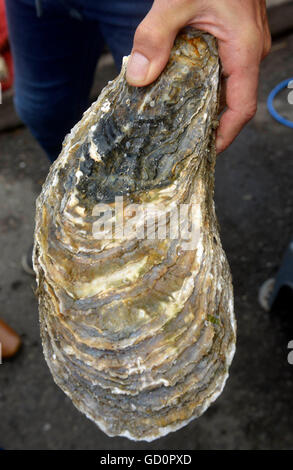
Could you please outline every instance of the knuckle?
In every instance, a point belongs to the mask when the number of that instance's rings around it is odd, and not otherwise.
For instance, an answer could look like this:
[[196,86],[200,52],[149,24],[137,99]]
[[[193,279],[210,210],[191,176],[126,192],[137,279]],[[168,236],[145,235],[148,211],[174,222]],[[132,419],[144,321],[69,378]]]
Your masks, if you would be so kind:
[[244,28],[241,34],[241,42],[244,54],[248,59],[254,57],[259,61],[266,56],[270,52],[272,43],[271,35],[268,27],[258,26],[257,24],[252,27],[250,26]]
[[271,49],[272,45],[272,40],[271,35],[269,32],[265,41],[264,48],[264,57],[268,55]]
[[243,30],[239,37],[239,41],[240,47],[244,60],[248,63],[253,61],[260,62],[262,53],[263,52],[264,36],[263,32],[257,27],[248,27],[243,29]]
[[257,25],[253,25],[249,24],[249,25],[244,26],[241,33],[242,42],[248,46],[249,46],[257,44],[261,39],[263,34],[261,30]]
[[151,34],[151,28],[148,26],[143,22],[141,23],[140,23],[136,30],[135,35],[135,39],[145,38],[147,36]]
[[162,34],[157,29],[150,26],[146,23],[143,22],[137,27],[134,38],[134,42],[138,45],[144,46],[147,44],[151,45],[154,44],[159,44],[163,39]]
[[258,103],[254,102],[248,105],[243,109],[241,114],[244,122],[247,122],[253,118],[256,113],[257,109],[257,104]]

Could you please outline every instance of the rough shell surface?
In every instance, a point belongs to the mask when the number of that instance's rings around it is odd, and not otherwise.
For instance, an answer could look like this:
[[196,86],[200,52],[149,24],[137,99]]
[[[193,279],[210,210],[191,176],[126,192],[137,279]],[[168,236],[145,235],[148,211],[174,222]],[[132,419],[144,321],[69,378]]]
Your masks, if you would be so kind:
[[[215,39],[209,35],[186,28],[177,37],[167,66],[155,83],[143,88],[130,87],[125,80],[126,58],[119,77],[105,87],[100,96],[66,138],[60,156],[52,166],[37,203],[34,255],[34,266],[37,277],[41,332],[45,357],[55,381],[72,400],[75,406],[110,436],[124,436],[136,440],[152,440],[178,429],[203,413],[222,391],[235,348],[235,329],[231,275],[219,236],[213,200],[215,154],[214,139],[219,87],[219,62]],[[192,246],[181,233],[176,237],[138,237],[137,233],[98,239],[92,228],[102,215],[95,212],[97,205],[103,203],[112,209],[121,198],[124,209],[131,204],[150,204],[164,209],[168,213],[183,204],[187,207],[185,222],[190,233],[195,233]],[[125,210],[118,225],[131,221],[133,213]],[[172,219],[167,217],[167,229]]]

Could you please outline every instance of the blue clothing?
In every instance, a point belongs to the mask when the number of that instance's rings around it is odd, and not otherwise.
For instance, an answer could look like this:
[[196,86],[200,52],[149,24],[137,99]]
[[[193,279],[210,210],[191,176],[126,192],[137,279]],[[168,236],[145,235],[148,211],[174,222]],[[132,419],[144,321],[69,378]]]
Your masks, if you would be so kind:
[[89,95],[96,65],[106,43],[113,54],[117,68],[120,69],[123,56],[130,54],[135,29],[152,6],[152,0],[6,0],[6,7],[10,41],[14,60],[15,78],[14,86],[15,92],[15,108],[21,119],[26,124],[52,161],[58,156],[64,137],[81,117],[89,104]]

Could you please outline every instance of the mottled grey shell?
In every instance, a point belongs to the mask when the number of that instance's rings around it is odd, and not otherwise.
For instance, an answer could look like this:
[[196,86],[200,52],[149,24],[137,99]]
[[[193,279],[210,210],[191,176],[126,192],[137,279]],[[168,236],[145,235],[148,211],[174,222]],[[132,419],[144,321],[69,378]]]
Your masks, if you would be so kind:
[[[72,400],[75,405],[110,436],[125,436],[131,439],[150,441],[180,428],[203,413],[222,391],[235,348],[235,326],[231,277],[227,261],[221,245],[214,208],[213,193],[215,157],[214,140],[218,101],[219,63],[216,42],[212,36],[186,28],[176,39],[169,61],[164,71],[154,83],[144,88],[130,87],[125,80],[126,58],[119,77],[105,87],[100,96],[66,138],[59,158],[52,166],[37,203],[34,255],[34,266],[37,277],[41,333],[45,357],[55,381]],[[167,210],[175,205],[187,204],[187,226],[196,225],[198,235],[193,249],[187,249],[182,238],[148,239],[128,238],[98,239],[93,235],[94,209],[98,203],[106,203],[113,207],[116,196],[124,197],[124,203],[152,203]]]

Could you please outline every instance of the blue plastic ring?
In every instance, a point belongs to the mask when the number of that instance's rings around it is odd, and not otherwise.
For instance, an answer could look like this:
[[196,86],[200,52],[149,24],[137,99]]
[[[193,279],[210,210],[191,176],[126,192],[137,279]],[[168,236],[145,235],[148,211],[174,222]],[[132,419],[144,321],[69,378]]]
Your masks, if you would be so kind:
[[282,124],[288,127],[293,128],[293,122],[289,120],[288,120],[279,114],[275,109],[273,103],[273,101],[275,97],[280,91],[288,86],[289,82],[293,82],[293,78],[290,78],[283,81],[276,86],[270,93],[267,100],[267,106],[270,113],[274,119],[275,119]]

